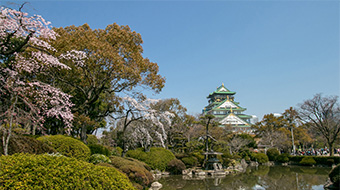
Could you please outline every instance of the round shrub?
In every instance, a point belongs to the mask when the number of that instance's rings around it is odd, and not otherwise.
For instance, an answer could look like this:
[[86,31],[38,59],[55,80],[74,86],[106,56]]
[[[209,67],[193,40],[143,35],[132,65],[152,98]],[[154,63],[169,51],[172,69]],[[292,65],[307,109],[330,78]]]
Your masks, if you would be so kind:
[[153,181],[153,177],[149,170],[151,168],[144,163],[134,159],[130,158],[124,158],[116,156],[111,156],[110,158],[111,162],[111,166],[113,166],[121,171],[127,175],[137,189],[142,189],[145,187],[150,186]]
[[337,166],[333,168],[329,174],[329,177],[331,181],[332,182],[334,187],[340,187],[340,164],[337,165]]
[[131,157],[144,162],[149,165],[152,169],[157,169],[161,171],[165,171],[168,164],[171,160],[175,159],[175,158],[174,154],[170,151],[166,149],[158,147],[152,147],[150,150],[150,152],[144,152],[141,148],[133,150],[129,150],[126,155],[126,156]]
[[182,161],[185,165],[185,166],[189,167],[193,167],[197,166],[197,163],[198,161],[196,157],[185,157],[181,159]]
[[37,140],[41,141],[52,147],[58,152],[66,156],[76,158],[80,160],[88,161],[89,158],[91,153],[89,148],[81,141],[73,138],[61,135],[55,135],[53,136],[47,136],[39,137]]
[[[12,135],[9,142],[8,150],[8,154],[11,155],[17,153],[24,153],[37,154],[50,153],[54,153],[57,151],[56,150],[46,144],[41,142],[29,136],[25,136],[13,134]],[[3,153],[3,149],[2,140],[0,140],[0,148],[1,153]],[[1,133],[0,135],[0,139],[1,139],[2,135]]]
[[180,160],[176,159],[171,160],[168,164],[167,169],[167,171],[168,171],[172,174],[182,174],[182,170],[186,169],[186,167],[184,163]]
[[88,147],[90,148],[91,154],[102,154],[108,156],[112,155],[111,154],[110,150],[106,147],[102,145],[98,144],[89,144]]
[[87,140],[87,145],[99,144],[97,143],[99,142],[97,137],[94,135],[92,135],[88,134],[87,137],[86,142]]
[[121,156],[123,151],[122,148],[118,147],[116,147],[111,150],[111,155],[114,156]]
[[280,155],[280,152],[275,148],[272,148],[268,149],[266,153],[268,157],[269,161],[276,161],[278,156]]
[[302,165],[311,165],[309,166],[314,165],[316,164],[316,161],[311,157],[304,157],[299,163]]
[[116,170],[117,169],[102,166],[98,166],[82,161],[76,159],[63,156],[51,156],[46,154],[42,155],[19,154],[15,154],[10,156],[0,156],[0,183],[3,189],[116,189],[114,190],[123,189],[131,190],[134,189],[131,183],[126,176]]
[[287,153],[282,153],[284,154],[279,154],[281,155],[277,156],[277,161],[281,163],[285,163],[289,162],[289,154]]
[[94,164],[103,163],[111,163],[111,160],[106,156],[102,154],[94,154],[90,156],[89,162]]
[[256,161],[261,164],[268,162],[269,160],[267,155],[263,153],[254,153],[250,156],[252,156],[252,160],[255,161]]
[[299,164],[306,165],[315,165],[316,163],[316,162],[313,157],[306,157],[302,158],[302,159],[299,163]]

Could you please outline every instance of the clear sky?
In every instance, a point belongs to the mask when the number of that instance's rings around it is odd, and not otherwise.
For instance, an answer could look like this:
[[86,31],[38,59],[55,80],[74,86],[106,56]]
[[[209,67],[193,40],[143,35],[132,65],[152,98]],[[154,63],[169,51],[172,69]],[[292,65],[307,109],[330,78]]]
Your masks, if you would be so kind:
[[[310,1],[306,0],[296,1],[292,0],[242,1],[159,1],[77,1],[32,1],[24,7],[26,12],[42,15],[46,20],[51,21],[53,26],[58,27],[73,25],[77,26],[88,23],[92,29],[103,28],[110,24],[129,25],[131,29],[141,34],[143,39],[144,56],[159,65],[161,75],[166,77],[166,85],[160,94],[150,97],[157,98],[178,98],[187,109],[189,114],[201,113],[202,109],[208,104],[206,97],[223,83],[230,90],[236,92],[235,100],[240,102],[240,106],[247,108],[246,114],[259,116],[260,121],[265,113],[282,113],[291,106],[295,107],[299,103],[311,98],[317,93],[325,95],[340,95],[339,31],[340,5],[339,1],[316,0]],[[1,5],[10,5],[5,1],[1,1]]]

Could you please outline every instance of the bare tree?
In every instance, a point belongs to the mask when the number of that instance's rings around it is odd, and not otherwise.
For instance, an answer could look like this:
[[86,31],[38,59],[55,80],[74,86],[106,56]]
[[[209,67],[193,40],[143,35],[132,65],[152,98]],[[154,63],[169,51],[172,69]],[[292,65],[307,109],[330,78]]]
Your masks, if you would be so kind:
[[312,128],[321,134],[325,139],[330,151],[330,155],[333,156],[334,154],[333,147],[336,140],[340,133],[340,107],[338,101],[338,96],[332,96],[324,97],[320,94],[316,94],[312,99],[307,100],[302,104],[299,105],[299,116],[306,124],[308,126]]

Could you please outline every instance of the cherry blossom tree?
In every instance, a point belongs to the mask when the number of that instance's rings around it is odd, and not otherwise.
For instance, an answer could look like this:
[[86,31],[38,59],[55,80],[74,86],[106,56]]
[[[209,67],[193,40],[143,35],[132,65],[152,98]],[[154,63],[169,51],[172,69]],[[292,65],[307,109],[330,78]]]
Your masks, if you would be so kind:
[[[58,57],[54,56],[55,48],[50,45],[50,41],[55,40],[57,35],[51,28],[51,23],[46,21],[39,15],[30,16],[26,13],[21,11],[23,5],[17,10],[1,7],[0,11],[0,126],[2,134],[2,142],[5,156],[8,154],[8,146],[13,127],[21,127],[28,123],[38,129],[43,130],[43,124],[46,118],[57,118],[63,122],[67,133],[71,131],[73,117],[70,108],[73,104],[70,100],[70,96],[57,88],[53,87],[53,78],[49,77],[49,72],[51,68],[64,69],[71,69],[61,62],[64,60],[72,60],[80,64],[85,57],[83,53],[78,51],[70,51]],[[42,78],[49,83],[42,82]]]
[[171,118],[175,115],[168,111],[160,111],[152,108],[154,104],[160,100],[151,99],[147,99],[143,98],[139,101],[131,97],[127,96],[122,98],[122,106],[118,112],[110,117],[118,122],[115,123],[116,127],[115,128],[118,137],[121,141],[121,145],[123,149],[122,157],[126,155],[125,154],[128,150],[130,145],[138,143],[147,150],[153,145],[155,144],[154,141],[158,141],[158,146],[165,148],[165,142],[167,138],[167,131],[171,123]]

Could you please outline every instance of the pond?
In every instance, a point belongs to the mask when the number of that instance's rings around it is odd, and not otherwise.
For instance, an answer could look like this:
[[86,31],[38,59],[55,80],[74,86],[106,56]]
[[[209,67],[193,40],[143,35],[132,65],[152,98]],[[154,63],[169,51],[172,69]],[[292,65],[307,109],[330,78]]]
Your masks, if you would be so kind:
[[258,167],[248,167],[245,173],[234,175],[227,175],[226,177],[218,178],[191,178],[188,176],[177,175],[162,177],[159,181],[163,186],[162,190],[173,190],[177,189],[190,190],[282,190],[323,190],[323,186],[327,180],[329,172],[332,168],[313,167],[291,166],[260,166]]

